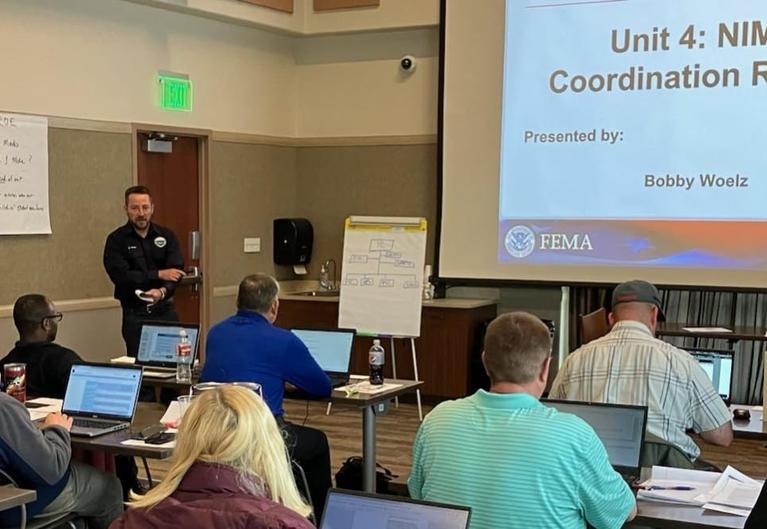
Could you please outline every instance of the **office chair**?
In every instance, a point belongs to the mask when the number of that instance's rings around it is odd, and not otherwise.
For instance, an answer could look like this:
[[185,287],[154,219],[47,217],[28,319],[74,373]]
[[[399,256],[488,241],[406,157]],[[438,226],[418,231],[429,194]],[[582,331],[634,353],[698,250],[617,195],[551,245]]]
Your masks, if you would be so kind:
[[611,328],[608,322],[606,309],[600,308],[590,313],[579,316],[580,324],[580,346],[601,337],[609,333]]
[[[308,482],[305,472],[301,466],[295,461],[291,459],[294,477],[296,478],[300,478],[300,485],[298,479],[296,479],[297,485],[299,485],[299,489],[303,488],[303,491],[299,490],[299,492],[303,492],[306,500],[309,505],[313,505]],[[316,526],[318,522],[317,521],[313,510],[309,517],[310,521]]]
[[[57,516],[49,517],[27,521],[26,505],[22,504],[19,508],[21,509],[21,519],[19,529],[79,529],[77,523],[78,518],[76,514],[72,513],[65,513]],[[0,475],[6,483],[18,488],[18,483],[4,470],[0,468]]]

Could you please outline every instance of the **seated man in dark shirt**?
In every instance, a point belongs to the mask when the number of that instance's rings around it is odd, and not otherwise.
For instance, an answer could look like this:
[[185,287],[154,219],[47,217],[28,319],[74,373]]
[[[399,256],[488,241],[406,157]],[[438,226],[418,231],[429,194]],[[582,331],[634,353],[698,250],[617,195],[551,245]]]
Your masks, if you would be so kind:
[[84,362],[77,353],[54,342],[57,334],[58,324],[64,316],[57,311],[53,303],[41,294],[26,294],[17,299],[14,305],[13,314],[14,323],[19,333],[19,340],[14,347],[0,362],[0,366],[11,363],[26,363],[27,394],[33,397],[46,397],[63,399],[72,365]]
[[274,326],[279,306],[278,294],[279,287],[275,279],[267,275],[256,274],[245,277],[239,285],[236,314],[212,327],[207,335],[205,364],[200,377],[201,381],[224,382],[255,382],[261,384],[264,398],[285,433],[291,456],[305,470],[316,517],[320,519],[331,480],[329,445],[325,434],[318,430],[293,424],[284,420],[283,400],[285,382],[313,396],[328,397],[332,390],[330,380],[313,358],[304,344],[291,332]]
[[[26,363],[27,394],[32,397],[46,397],[63,399],[69,379],[72,365],[85,362],[76,352],[55,343],[59,323],[64,318],[48,298],[40,294],[27,294],[18,298],[14,304],[13,315],[14,323],[19,333],[19,340],[11,351],[0,362],[0,372],[6,363]],[[116,472],[123,486],[125,500],[131,489],[141,491],[142,487],[138,481],[135,460],[129,456],[116,456],[115,461]]]

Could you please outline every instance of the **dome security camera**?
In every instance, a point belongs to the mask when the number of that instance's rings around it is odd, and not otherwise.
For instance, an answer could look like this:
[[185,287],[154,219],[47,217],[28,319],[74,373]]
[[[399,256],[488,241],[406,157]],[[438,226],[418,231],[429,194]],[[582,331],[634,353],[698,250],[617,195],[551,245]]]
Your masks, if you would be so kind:
[[416,61],[414,57],[409,55],[406,55],[400,59],[400,69],[403,73],[410,74],[416,69]]

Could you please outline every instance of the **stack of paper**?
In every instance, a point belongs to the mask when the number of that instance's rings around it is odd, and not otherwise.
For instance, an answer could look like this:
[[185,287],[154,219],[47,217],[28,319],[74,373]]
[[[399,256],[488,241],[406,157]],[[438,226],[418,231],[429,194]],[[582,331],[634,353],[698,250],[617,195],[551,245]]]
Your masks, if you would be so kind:
[[637,494],[637,498],[646,500],[689,505],[703,506],[707,501],[701,497],[711,492],[719,479],[720,473],[655,466],[652,469],[651,479],[641,484],[641,488]]
[[747,517],[751,511],[759,496],[763,483],[752,479],[733,468],[728,466],[722,474],[703,505],[704,509],[727,513]]
[[730,466],[721,473],[653,466],[651,479],[641,484],[641,488],[636,495],[638,499],[688,505],[700,506],[706,509],[747,517],[754,506],[762,488],[762,483],[752,479]]
[[44,419],[48,414],[56,412],[61,412],[63,400],[44,397],[39,398],[31,399],[26,402],[34,407],[28,407],[31,419],[34,421]]

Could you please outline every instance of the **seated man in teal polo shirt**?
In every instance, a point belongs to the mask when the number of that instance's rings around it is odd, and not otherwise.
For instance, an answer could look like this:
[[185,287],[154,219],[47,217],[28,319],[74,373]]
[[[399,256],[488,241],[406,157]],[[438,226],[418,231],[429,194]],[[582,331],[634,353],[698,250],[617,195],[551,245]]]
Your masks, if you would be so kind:
[[472,507],[471,529],[583,528],[586,522],[596,528],[617,528],[636,515],[635,499],[627,484],[611,467],[604,447],[590,426],[577,417],[545,406],[538,401],[546,385],[551,357],[551,339],[547,327],[536,317],[524,312],[503,314],[491,323],[486,334],[483,362],[491,381],[490,392],[480,390],[472,396],[440,404],[425,419],[418,432],[413,449],[413,463],[408,485],[412,498]]

